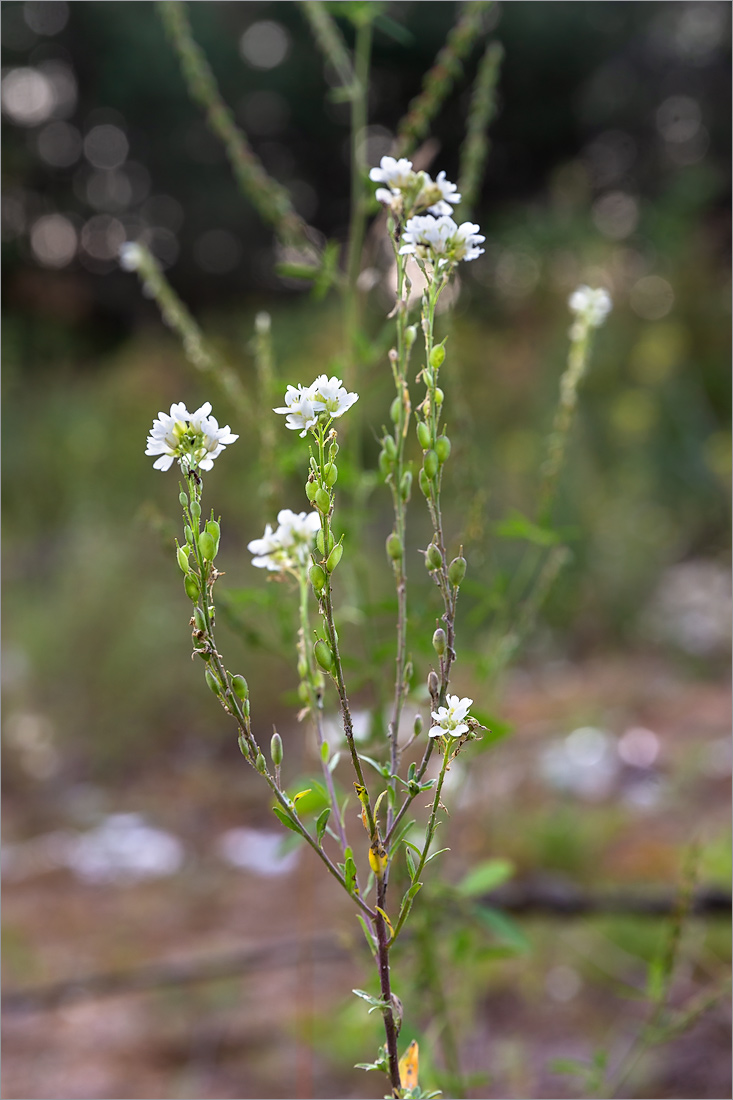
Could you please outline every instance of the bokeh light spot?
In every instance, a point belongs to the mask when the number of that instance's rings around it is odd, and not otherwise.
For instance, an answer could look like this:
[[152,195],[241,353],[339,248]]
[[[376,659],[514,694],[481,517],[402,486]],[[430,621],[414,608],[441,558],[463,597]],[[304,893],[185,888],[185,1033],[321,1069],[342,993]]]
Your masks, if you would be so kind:
[[25,21],[30,29],[37,34],[47,36],[52,36],[60,32],[65,26],[69,17],[69,11],[68,4],[62,0],[27,0],[23,6],[23,13]]
[[2,80],[0,87],[3,111],[15,124],[32,127],[45,121],[53,112],[56,102],[53,85],[47,76],[37,69],[21,67],[10,70]]
[[32,227],[30,237],[31,248],[37,261],[46,267],[60,268],[68,265],[74,258],[77,248],[77,233],[69,219],[60,214],[51,214],[39,218]]
[[82,149],[82,138],[77,128],[66,122],[58,120],[50,122],[39,132],[37,139],[37,147],[40,158],[50,166],[61,168],[70,167],[79,159]]
[[102,169],[115,169],[125,162],[129,149],[129,144],[126,136],[120,128],[111,124],[103,124],[92,127],[84,139],[84,152],[87,159],[94,167]]
[[284,61],[289,51],[290,45],[290,38],[284,27],[279,23],[269,20],[263,20],[252,24],[242,36],[240,40],[240,55],[254,68],[264,70],[272,69]]
[[592,211],[593,221],[600,232],[605,236],[614,240],[620,240],[629,236],[636,228],[639,218],[639,208],[637,200],[629,194],[619,191],[612,191],[602,196],[594,203]]
[[646,320],[658,320],[665,316],[671,311],[675,298],[673,289],[667,280],[655,275],[648,275],[637,281],[631,289],[630,294],[630,301],[631,307],[637,315]]

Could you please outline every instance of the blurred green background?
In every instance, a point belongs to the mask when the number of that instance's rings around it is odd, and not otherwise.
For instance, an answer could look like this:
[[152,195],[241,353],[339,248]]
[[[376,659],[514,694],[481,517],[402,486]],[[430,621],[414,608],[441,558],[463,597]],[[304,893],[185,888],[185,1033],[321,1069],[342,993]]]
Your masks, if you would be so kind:
[[[726,845],[717,818],[730,773],[723,744],[729,651],[730,281],[730,7],[705,0],[692,3],[505,3],[489,10],[485,28],[506,48],[487,171],[475,217],[487,239],[485,255],[462,271],[460,293],[450,324],[453,459],[446,475],[447,526],[466,547],[470,578],[461,599],[462,647],[456,689],[481,701],[499,731],[516,733],[494,751],[525,776],[498,796],[501,813],[466,828],[466,852],[510,856],[523,871],[549,867],[584,881],[675,878],[677,852],[705,804],[715,821],[705,865],[713,882],[725,877]],[[143,453],[152,417],[175,401],[214,401],[214,414],[242,436],[207,479],[207,501],[223,518],[228,615],[220,640],[255,687],[263,725],[292,722],[296,675],[286,655],[295,618],[250,564],[246,546],[273,517],[258,456],[254,319],[261,309],[271,313],[276,375],[282,388],[344,364],[339,304],[278,278],[273,238],[237,190],[224,155],[190,99],[152,3],[3,3],[3,381],[5,800],[9,837],[20,842],[69,824],[86,827],[108,811],[133,807],[189,838],[269,814],[244,767],[228,775],[234,743],[189,659],[188,607],[170,549],[178,526],[175,477],[158,474]],[[290,189],[298,212],[329,239],[345,240],[349,207],[348,110],[335,99],[297,3],[189,4],[191,21],[227,100],[269,172]],[[567,296],[580,281],[611,288],[615,310],[598,334],[571,441],[556,516],[573,553],[511,673],[497,680],[491,674],[500,609],[524,545],[502,535],[501,521],[516,511],[532,516],[540,463],[567,351]],[[639,823],[626,820],[613,782],[592,807],[554,780],[550,761],[531,816],[517,803],[549,737],[596,725],[612,738],[653,721],[673,738],[659,846],[635,863],[612,848],[627,829],[632,851]],[[455,3],[389,3],[375,29],[367,152],[376,165],[457,15]],[[134,277],[118,269],[119,244],[146,239],[178,292],[252,395],[253,421],[244,427],[190,366]],[[382,564],[390,517],[389,496],[376,478],[364,486],[362,538],[373,602],[388,630],[391,577]],[[455,178],[478,47],[435,124],[431,169]],[[356,383],[362,398],[349,440],[372,470],[393,387],[387,368]],[[41,927],[24,942],[17,913],[11,919],[10,975],[15,985],[64,973],[43,956]],[[391,305],[383,254],[370,237],[365,260],[372,274],[364,327],[374,339]],[[281,433],[280,507],[304,508],[300,442]],[[429,615],[431,590],[415,552],[430,537],[416,501],[411,538],[416,609]],[[509,1048],[504,1088],[529,1089]],[[673,721],[667,698],[708,732]],[[427,667],[430,634],[413,640],[417,660]],[[353,32],[340,4],[330,4],[349,40]],[[363,625],[355,608],[350,625],[356,643]],[[306,750],[292,748],[298,766],[308,767]],[[558,689],[568,703],[552,718]]]

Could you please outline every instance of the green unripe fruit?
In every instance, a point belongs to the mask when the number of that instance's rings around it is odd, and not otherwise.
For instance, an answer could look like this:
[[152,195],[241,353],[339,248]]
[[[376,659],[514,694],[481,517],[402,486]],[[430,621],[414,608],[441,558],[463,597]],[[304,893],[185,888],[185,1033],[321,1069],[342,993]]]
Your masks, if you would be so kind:
[[325,572],[321,565],[315,564],[310,567],[309,574],[312,586],[317,593],[321,592],[325,586],[327,581],[327,577]]
[[441,345],[437,345],[431,350],[429,361],[432,368],[436,370],[440,368],[444,362],[446,353],[444,347]]
[[420,470],[418,481],[420,489],[425,497],[429,497],[430,493],[430,481],[424,469]]
[[184,533],[186,540],[187,544],[193,546],[193,533],[190,526],[186,525],[184,528]]
[[308,704],[310,700],[310,694],[308,684],[302,680],[298,686],[298,697],[301,703]]
[[238,738],[238,744],[241,752],[244,757],[249,760],[250,759],[249,748],[246,739],[243,734],[240,734]]
[[339,452],[339,446],[335,441],[329,446],[329,461],[333,462],[337,456]]
[[444,399],[444,391],[439,387],[435,387],[435,400],[436,406],[442,406]]
[[[421,715],[417,714],[414,719],[413,730],[415,736],[418,737],[422,733],[423,727],[423,720]],[[414,775],[414,770],[411,765],[411,769],[412,774],[410,777],[411,779]]]
[[338,470],[336,464],[330,461],[324,468],[324,480],[327,486],[330,488],[334,486],[337,480],[338,474]]
[[437,454],[434,450],[430,450],[425,454],[423,468],[427,476],[431,481],[436,477],[439,467],[439,463]]
[[393,401],[390,407],[390,418],[394,424],[398,424],[400,420],[402,407],[402,400],[398,395]]
[[411,495],[413,476],[411,470],[406,470],[403,475],[400,487],[400,490],[403,501],[408,502]]
[[202,609],[197,606],[194,610],[194,621],[196,629],[202,631],[206,631],[206,621]]
[[329,512],[331,505],[331,498],[329,493],[321,487],[317,489],[314,499],[318,510],[324,514]]
[[378,463],[381,474],[386,478],[391,472],[393,467],[393,463],[386,451],[382,450],[379,455]]
[[201,514],[201,508],[199,502],[193,499],[190,504],[190,511],[192,515],[196,519],[200,518]]
[[199,584],[195,575],[191,571],[184,577],[184,584],[186,595],[195,603],[197,602],[199,595]]
[[326,569],[328,573],[332,573],[338,565],[341,559],[343,552],[343,547],[342,543],[339,543],[334,546],[329,555],[326,564]]
[[438,656],[443,656],[446,650],[447,640],[446,632],[441,628],[437,628],[434,633],[432,640],[433,646]]
[[178,546],[176,551],[178,564],[184,574],[188,574],[190,572],[189,557],[188,551]]
[[317,662],[324,671],[330,672],[333,666],[333,656],[330,646],[322,639],[318,639],[314,647],[314,654]]
[[303,679],[307,676],[308,668],[307,662],[304,657],[301,656],[298,661],[297,668],[298,674],[301,679]]
[[439,548],[435,543],[431,543],[427,549],[426,556],[426,563],[428,570],[433,571],[439,569],[442,565],[442,556]]
[[255,767],[257,771],[261,774],[265,774],[267,769],[266,761],[264,756],[260,752],[256,758],[255,763]]
[[[323,531],[319,530],[316,537],[316,544],[318,549],[322,556],[327,556],[326,543],[324,540]],[[330,553],[334,546],[335,540],[331,531],[329,529],[327,543],[328,549],[328,553]]]
[[271,758],[274,766],[278,767],[282,764],[283,756],[283,746],[281,736],[276,732],[274,732],[271,739],[270,750]]
[[188,506],[189,499],[186,493],[182,491],[179,495],[179,501],[182,507],[185,508]]
[[388,556],[394,561],[396,561],[402,558],[402,547],[400,539],[396,532],[392,532],[388,537],[386,541],[386,548]]
[[199,548],[203,558],[208,561],[213,561],[216,555],[216,545],[214,539],[207,531],[203,531],[199,536],[198,540]]
[[205,676],[206,682],[212,692],[218,696],[221,694],[222,686],[218,678],[207,668],[205,671]]
[[438,460],[441,465],[447,460],[451,452],[451,443],[449,438],[445,435],[441,435],[436,440],[435,447],[435,451],[438,457]]
[[314,501],[319,488],[317,481],[309,479],[305,485],[306,496],[310,502]]
[[213,540],[214,540],[216,552],[218,552],[221,533],[220,524],[215,520],[212,519],[206,522],[206,530]]
[[431,433],[427,424],[423,421],[419,421],[416,428],[417,436],[421,447],[424,451],[429,449],[431,444]]
[[393,436],[385,435],[382,441],[384,450],[392,461],[396,458],[396,446]]
[[247,700],[249,693],[248,685],[246,679],[241,675],[237,674],[232,677],[231,680],[232,687],[235,693],[241,701]]
[[466,573],[467,564],[466,559],[462,556],[458,556],[452,560],[448,568],[448,577],[450,582],[454,587],[458,587],[462,582]]
[[417,334],[417,329],[415,325],[410,325],[405,330],[404,336],[405,338],[405,343],[408,349],[411,348],[415,341]]

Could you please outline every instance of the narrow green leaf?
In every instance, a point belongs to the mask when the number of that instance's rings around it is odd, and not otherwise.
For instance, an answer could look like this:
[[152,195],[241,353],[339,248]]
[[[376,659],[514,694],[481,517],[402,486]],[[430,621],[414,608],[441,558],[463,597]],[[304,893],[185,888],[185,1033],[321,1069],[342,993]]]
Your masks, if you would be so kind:
[[502,859],[493,859],[481,863],[472,869],[456,886],[456,892],[465,897],[474,897],[489,892],[508,880],[514,875],[514,867],[510,860]]
[[416,872],[415,862],[412,853],[407,846],[405,849],[405,855],[409,873],[411,880],[414,880]]
[[299,835],[302,835],[301,830],[290,817],[282,808],[282,807],[278,805],[272,807],[273,811],[284,826]]
[[361,914],[357,913],[356,916],[361,925],[370,950],[375,959],[377,955],[377,946],[375,943],[374,938],[365,920]]
[[433,853],[425,859],[425,864],[426,864],[444,852],[451,850],[447,847],[437,851]]
[[319,845],[322,843],[323,838],[331,811],[330,807],[326,807],[319,816],[316,823],[316,832]]

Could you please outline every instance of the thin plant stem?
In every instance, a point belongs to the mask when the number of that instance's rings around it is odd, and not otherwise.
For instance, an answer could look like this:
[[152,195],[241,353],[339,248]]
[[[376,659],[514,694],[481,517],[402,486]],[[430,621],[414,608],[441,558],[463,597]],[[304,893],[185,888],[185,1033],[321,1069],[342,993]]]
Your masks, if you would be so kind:
[[357,79],[349,51],[338,26],[327,10],[322,0],[301,0],[301,8],[309,24],[316,42],[324,56],[338,74],[343,89],[351,96],[355,94]]
[[372,27],[370,19],[366,19],[357,26],[354,58],[355,78],[351,100],[351,126],[350,145],[351,167],[350,222],[346,266],[345,308],[344,312],[347,359],[346,381],[348,385],[354,383],[356,373],[358,338],[362,325],[361,296],[358,285],[367,218],[364,183],[367,168],[365,139],[368,114],[368,87],[372,40]]
[[495,115],[497,107],[496,88],[504,55],[504,48],[498,42],[490,42],[479,64],[468,114],[465,138],[461,148],[458,190],[462,197],[460,206],[461,218],[470,217],[478,196],[490,147],[488,128]]

